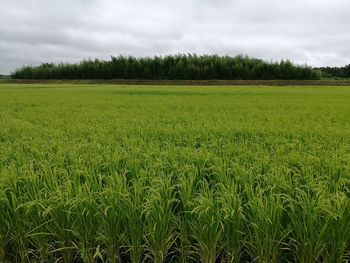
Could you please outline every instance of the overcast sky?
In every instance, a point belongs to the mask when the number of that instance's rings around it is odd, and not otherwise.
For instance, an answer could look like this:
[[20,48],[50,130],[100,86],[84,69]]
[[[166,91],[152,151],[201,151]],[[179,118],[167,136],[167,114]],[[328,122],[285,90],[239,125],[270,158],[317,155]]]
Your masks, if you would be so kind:
[[86,58],[98,58],[107,59],[112,55],[124,55],[147,56],[183,53],[213,54],[228,55],[246,54],[268,60],[290,59],[297,63],[306,63],[313,66],[332,65],[342,66],[350,63],[350,0],[344,0],[210,0],[59,0],[55,1],[45,0],[0,0],[0,73],[7,73],[24,64],[38,64],[42,62],[74,62]]

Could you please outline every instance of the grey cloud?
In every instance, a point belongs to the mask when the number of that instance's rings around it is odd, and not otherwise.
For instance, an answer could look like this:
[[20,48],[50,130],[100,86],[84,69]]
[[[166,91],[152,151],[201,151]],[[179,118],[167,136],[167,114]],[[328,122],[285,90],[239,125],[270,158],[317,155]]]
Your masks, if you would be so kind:
[[290,59],[298,63],[307,63],[314,66],[327,65],[342,65],[350,63],[350,31],[350,2],[346,0],[297,0],[291,1],[269,0],[179,0],[175,1],[165,0],[64,0],[56,1],[34,0],[0,0],[0,73],[7,73],[24,64],[39,64],[43,62],[75,62],[85,58],[108,58],[112,55],[124,55],[147,56],[181,53],[215,53],[225,55],[247,54],[268,60]]

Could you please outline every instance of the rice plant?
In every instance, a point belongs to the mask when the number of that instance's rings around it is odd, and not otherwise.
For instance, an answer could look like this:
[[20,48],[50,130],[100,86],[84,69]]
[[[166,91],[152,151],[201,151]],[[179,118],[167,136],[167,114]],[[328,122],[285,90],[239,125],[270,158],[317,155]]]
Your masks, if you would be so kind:
[[350,133],[348,117],[350,110],[350,89],[346,87],[189,87],[43,84],[21,85],[0,84],[0,262],[110,262],[155,263],[180,262],[184,263],[205,262],[209,263],[268,262],[347,262],[350,254],[350,190]]
[[150,186],[147,190],[148,194],[143,210],[144,216],[145,238],[148,250],[149,257],[156,263],[163,263],[176,238],[175,231],[175,223],[173,213],[175,200],[173,188],[169,177],[163,176],[159,177],[155,176],[150,182]]
[[191,224],[191,232],[195,241],[194,249],[197,253],[200,262],[205,262],[212,263],[216,262],[219,255],[220,250],[219,243],[223,231],[222,224],[220,216],[219,207],[216,194],[214,189],[210,189],[209,185],[206,181],[202,181],[200,184],[198,193],[194,201],[194,207],[192,211],[193,217]]
[[242,252],[244,243],[244,231],[245,233],[244,225],[245,217],[243,213],[243,206],[242,201],[239,195],[239,191],[237,190],[237,186],[233,183],[229,181],[227,185],[220,185],[219,198],[219,204],[222,223],[223,229],[222,233],[222,237],[220,241],[223,252],[223,258],[228,262],[232,263],[236,263],[241,261]]

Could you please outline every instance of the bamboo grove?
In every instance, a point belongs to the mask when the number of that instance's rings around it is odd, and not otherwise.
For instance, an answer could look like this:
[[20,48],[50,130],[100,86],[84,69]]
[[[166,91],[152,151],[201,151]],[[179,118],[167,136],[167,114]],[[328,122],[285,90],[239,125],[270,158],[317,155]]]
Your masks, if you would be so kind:
[[20,85],[0,84],[0,262],[156,262],[210,263],[219,262],[294,262],[311,263],[318,262],[339,263],[349,261],[350,245],[350,171],[349,110],[350,90],[346,87],[220,87],[193,87],[90,85]]
[[236,57],[212,55],[197,55],[193,54],[183,55],[176,55],[136,58],[138,57],[127,57],[123,56],[113,57],[109,61],[99,60],[85,60],[76,64],[62,64],[45,63],[38,66],[25,66],[17,70],[12,74],[12,78],[19,79],[144,79],[179,80],[199,80],[214,79],[237,80],[253,80],[260,79],[265,80],[276,79],[299,80],[320,79],[322,75],[320,71],[305,65],[302,66],[296,65],[287,60],[278,62],[267,62],[262,60],[240,55]]

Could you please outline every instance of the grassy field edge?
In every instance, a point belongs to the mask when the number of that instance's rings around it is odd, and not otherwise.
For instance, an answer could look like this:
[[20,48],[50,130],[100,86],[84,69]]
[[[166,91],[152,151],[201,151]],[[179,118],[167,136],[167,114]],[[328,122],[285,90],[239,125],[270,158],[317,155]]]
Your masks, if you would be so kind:
[[78,80],[70,79],[0,79],[0,83],[15,83],[33,84],[37,83],[54,84],[112,84],[139,85],[175,85],[214,86],[212,85],[221,86],[243,86],[247,85],[264,86],[350,86],[350,80],[346,79],[342,80],[155,80],[137,79],[133,80],[129,79],[76,79]]

